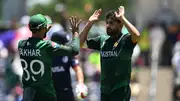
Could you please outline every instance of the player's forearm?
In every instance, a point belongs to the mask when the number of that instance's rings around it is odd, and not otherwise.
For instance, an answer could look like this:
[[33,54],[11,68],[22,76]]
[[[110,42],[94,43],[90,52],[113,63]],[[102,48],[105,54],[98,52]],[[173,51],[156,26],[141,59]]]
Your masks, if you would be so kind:
[[90,22],[88,21],[80,34],[80,46],[84,46],[83,45],[87,38],[87,36],[93,24],[93,22]]
[[79,36],[77,35],[78,33],[75,35],[73,35],[73,38],[71,43],[69,43],[71,44],[67,46],[63,45],[60,45],[60,46],[53,49],[53,56],[65,56],[63,55],[70,56],[74,56],[78,54],[80,50],[80,45]]
[[72,44],[71,42],[70,46],[72,49],[73,54],[74,52],[74,55],[77,55],[79,53],[80,49],[80,44],[79,35],[76,31],[73,35]]
[[84,76],[82,70],[80,66],[76,66],[78,67],[75,67],[75,69],[77,81],[79,84],[84,84]]
[[138,30],[127,20],[125,16],[123,16],[122,15],[121,20],[131,35],[132,37],[131,38],[133,42],[138,42],[139,38],[140,38],[140,34]]

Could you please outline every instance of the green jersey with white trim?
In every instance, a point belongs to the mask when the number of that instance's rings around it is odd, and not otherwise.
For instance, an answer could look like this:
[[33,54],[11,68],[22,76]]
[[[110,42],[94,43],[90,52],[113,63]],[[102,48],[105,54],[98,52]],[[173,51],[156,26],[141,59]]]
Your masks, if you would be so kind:
[[131,57],[133,52],[134,46],[135,48],[136,43],[133,43],[131,39],[131,35],[129,34],[121,34],[118,39],[116,39],[107,35],[102,35],[95,38],[89,39],[87,41],[88,48],[89,48],[101,51],[100,52],[101,58],[101,92],[104,93],[108,94],[117,89],[121,87],[127,86],[130,82],[131,70]]
[[52,59],[56,56],[70,56],[77,55],[79,51],[80,48],[79,43],[79,38],[73,38],[72,43],[68,46],[64,46],[48,40],[44,40],[39,38],[30,37],[32,38],[30,38],[26,40],[21,40],[18,45],[18,49],[21,61],[21,64],[23,68],[23,74],[22,78],[23,86],[24,88],[31,87],[35,89],[37,93],[42,93],[42,95],[46,95],[51,96],[49,95],[55,96],[55,91],[53,86],[52,75],[52,70],[51,72],[52,64]]

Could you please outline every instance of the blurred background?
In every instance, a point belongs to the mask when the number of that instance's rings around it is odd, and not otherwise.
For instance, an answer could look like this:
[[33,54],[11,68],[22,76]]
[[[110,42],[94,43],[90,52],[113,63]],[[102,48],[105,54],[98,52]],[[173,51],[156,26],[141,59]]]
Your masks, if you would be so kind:
[[[119,5],[124,5],[126,10],[126,16],[132,24],[137,27],[141,34],[141,38],[137,46],[135,47],[132,59],[133,70],[132,73],[131,84],[132,94],[131,101],[180,101],[180,11],[180,0],[115,0],[111,1],[107,0],[0,0],[0,101],[20,101],[22,94],[22,86],[21,81],[22,69],[17,52],[17,44],[20,39],[24,39],[32,35],[27,26],[30,16],[37,13],[45,14],[44,15],[53,21],[52,28],[48,33],[48,35],[56,31],[63,30],[71,34],[69,30],[69,24],[68,22],[69,16],[75,15],[84,20],[83,21],[80,26],[81,31],[90,15],[94,12],[95,9],[101,8],[104,10],[100,21],[95,24],[90,31],[88,37],[95,37],[101,34],[106,34],[104,18],[107,11],[112,10],[116,10]],[[81,66],[83,68],[85,77],[85,82],[89,89],[89,96],[83,101],[100,101],[100,69],[100,56],[99,52],[87,49],[85,44],[79,55]],[[75,73],[71,71],[73,84],[72,82],[73,88],[76,83]],[[121,30],[124,34],[128,33],[125,27]]]

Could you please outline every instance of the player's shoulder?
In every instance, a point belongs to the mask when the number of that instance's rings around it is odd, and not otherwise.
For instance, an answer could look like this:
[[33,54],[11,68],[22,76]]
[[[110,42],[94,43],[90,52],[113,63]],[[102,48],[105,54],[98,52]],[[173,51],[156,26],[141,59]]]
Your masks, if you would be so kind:
[[45,43],[49,46],[55,48],[61,46],[59,44],[53,41],[49,40],[45,39],[47,40],[43,40],[44,42]]
[[129,33],[125,33],[127,34],[123,34],[124,40],[126,40],[130,38],[131,38],[131,34]]
[[106,34],[102,34],[100,35],[99,36],[99,37],[103,38],[107,38],[111,37]]
[[138,43],[134,43],[131,38],[131,34],[129,33],[125,34],[124,33],[124,37],[123,40],[129,44],[129,45],[133,47]]
[[18,45],[18,47],[24,46],[28,39],[23,39],[25,40],[19,40]]
[[42,42],[47,44],[51,44],[51,41],[48,39],[43,39]]
[[104,34],[99,36],[101,41],[104,41],[110,38],[111,37],[105,34]]
[[47,46],[52,46],[52,41],[47,39],[45,39],[41,41],[41,43]]
[[127,37],[131,36],[131,34],[130,33],[126,33],[126,34],[123,35]]

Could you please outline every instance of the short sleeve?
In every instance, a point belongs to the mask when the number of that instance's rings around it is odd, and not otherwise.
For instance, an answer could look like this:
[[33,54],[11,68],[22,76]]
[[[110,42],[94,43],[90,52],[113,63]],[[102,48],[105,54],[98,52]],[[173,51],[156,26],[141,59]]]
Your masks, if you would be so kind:
[[71,62],[71,66],[73,67],[77,67],[75,66],[79,65],[79,61],[78,58],[74,57],[72,57]]
[[88,48],[96,50],[100,50],[100,40],[101,36],[99,36],[94,38],[90,38],[87,40],[87,44]]
[[135,47],[137,43],[133,43],[131,39],[131,34],[127,34],[125,37],[125,41],[126,45],[125,46],[129,48],[134,48]]
[[78,51],[78,49],[76,49],[76,46],[72,44],[73,45],[68,46],[59,44],[55,42],[51,41],[49,41],[48,45],[49,43],[49,47],[50,51],[49,49],[49,54],[52,54],[53,58],[55,56],[73,56],[77,55]]
[[18,49],[19,49],[22,41],[21,39],[18,43]]

